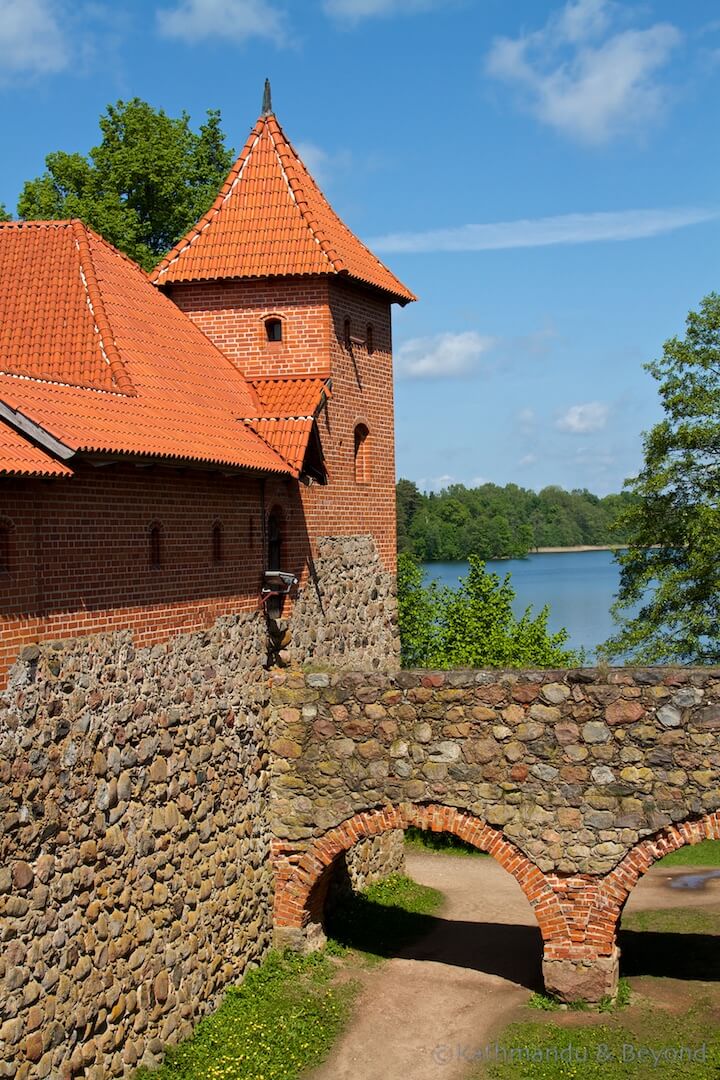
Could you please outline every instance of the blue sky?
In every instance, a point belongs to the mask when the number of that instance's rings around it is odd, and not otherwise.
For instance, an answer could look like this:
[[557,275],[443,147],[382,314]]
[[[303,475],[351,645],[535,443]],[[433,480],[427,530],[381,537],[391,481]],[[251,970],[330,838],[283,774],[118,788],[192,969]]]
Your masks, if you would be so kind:
[[240,148],[260,109],[263,79],[271,77],[276,115],[341,216],[421,298],[394,316],[398,472],[427,488],[451,482],[511,482],[538,489],[551,482],[605,493],[617,489],[641,464],[641,433],[660,417],[656,386],[641,364],[659,355],[665,338],[682,332],[687,311],[720,283],[720,196],[717,130],[720,78],[720,13],[714,0],[626,2],[606,0],[281,0],[166,0],[162,3],[49,0],[0,0],[0,102],[4,116],[0,199],[12,210],[23,181],[41,173],[45,154],[55,149],[86,151],[98,140],[97,118],[109,102],[138,95],[175,116],[184,108],[199,125],[207,108],[220,108],[229,142]]

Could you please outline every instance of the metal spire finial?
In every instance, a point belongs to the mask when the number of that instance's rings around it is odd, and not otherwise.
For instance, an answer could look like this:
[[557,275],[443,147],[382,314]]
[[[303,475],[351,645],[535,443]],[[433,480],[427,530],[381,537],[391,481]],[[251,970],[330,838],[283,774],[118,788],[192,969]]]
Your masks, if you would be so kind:
[[261,116],[266,117],[273,113],[271,95],[270,81],[266,78],[264,86],[264,90]]

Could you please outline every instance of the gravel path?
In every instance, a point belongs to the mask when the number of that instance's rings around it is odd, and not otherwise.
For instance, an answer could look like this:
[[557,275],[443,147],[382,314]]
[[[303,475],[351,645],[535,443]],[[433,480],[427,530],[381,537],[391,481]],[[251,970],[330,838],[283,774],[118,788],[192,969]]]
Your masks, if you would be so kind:
[[[459,1080],[468,1073],[468,1055],[484,1046],[511,1021],[532,990],[540,989],[541,938],[532,912],[516,881],[492,859],[414,853],[407,856],[407,873],[417,881],[441,890],[446,898],[436,926],[425,938],[377,968],[359,974],[363,986],[355,1007],[355,1016],[327,1062],[308,1076],[308,1080]],[[720,880],[712,880],[699,891],[669,889],[669,878],[689,872],[689,868],[653,870],[641,881],[629,902],[628,909],[686,906],[715,906],[720,898]]]

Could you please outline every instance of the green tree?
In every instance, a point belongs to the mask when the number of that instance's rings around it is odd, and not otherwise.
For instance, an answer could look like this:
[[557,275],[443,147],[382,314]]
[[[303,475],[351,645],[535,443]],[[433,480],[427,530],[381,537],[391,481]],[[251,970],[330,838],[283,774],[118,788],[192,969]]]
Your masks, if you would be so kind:
[[437,598],[437,590],[433,583],[427,587],[423,587],[423,572],[417,561],[408,553],[400,553],[398,557],[397,580],[398,602],[398,620],[401,639],[403,664],[407,667],[418,667],[427,666],[426,661],[431,654]]
[[662,358],[645,366],[657,381],[665,417],[644,436],[644,465],[639,475],[625,484],[637,498],[621,518],[621,525],[630,540],[628,550],[618,556],[621,567],[620,589],[614,611],[622,627],[604,646],[607,656],[629,655],[636,662],[653,664],[675,662],[709,664],[720,663],[720,404],[720,297],[713,293],[702,299],[699,312],[689,312],[684,339],[674,337],[665,343]]
[[398,551],[409,550],[411,545],[410,530],[416,515],[422,504],[422,496],[414,482],[402,478],[397,482],[396,490],[397,542]]
[[211,204],[232,163],[233,155],[225,146],[219,111],[210,111],[198,134],[191,130],[187,113],[175,119],[138,98],[108,106],[106,113],[100,117],[101,141],[86,157],[77,153],[53,152],[46,157],[46,172],[25,184],[18,202],[18,215],[25,219],[48,219],[78,217],[148,270],[202,216]]
[[11,215],[7,211],[4,204],[0,202],[0,222],[6,222],[12,220]]
[[547,606],[535,617],[529,607],[519,619],[513,613],[514,592],[507,574],[503,581],[496,575],[487,572],[482,560],[471,555],[469,572],[456,589],[425,587],[421,568],[409,555],[400,555],[398,572],[399,622],[404,666],[442,668],[475,667],[567,667],[582,663],[583,656],[565,648],[567,632],[550,633],[547,628],[548,610]]

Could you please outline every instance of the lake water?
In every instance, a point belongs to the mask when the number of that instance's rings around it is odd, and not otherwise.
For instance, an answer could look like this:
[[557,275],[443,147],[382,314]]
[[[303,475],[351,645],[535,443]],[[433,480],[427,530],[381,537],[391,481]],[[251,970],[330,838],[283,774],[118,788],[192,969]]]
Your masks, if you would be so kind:
[[[549,629],[554,632],[564,627],[569,633],[568,647],[585,648],[590,662],[597,646],[605,641],[616,629],[610,610],[619,586],[619,568],[611,551],[587,551],[540,554],[531,554],[527,558],[486,562],[487,569],[503,577],[509,572],[516,597],[514,608],[516,615],[520,616],[529,604],[537,614],[546,603],[550,606]],[[441,563],[424,563],[426,578],[453,587],[457,585],[458,579],[467,573],[468,564],[461,562]]]

